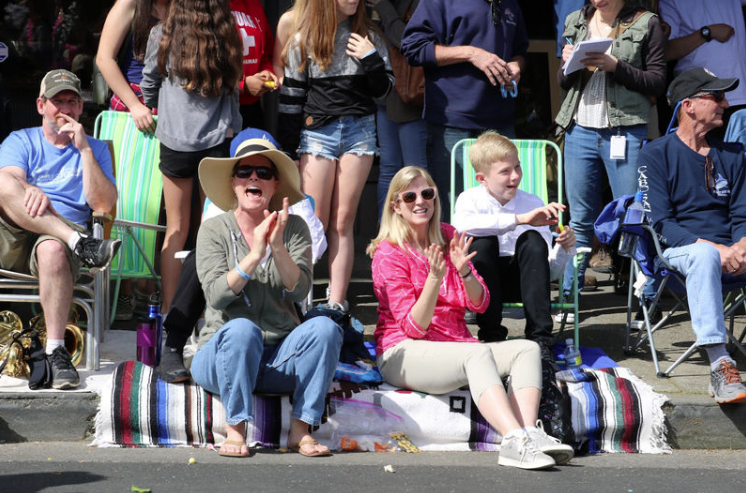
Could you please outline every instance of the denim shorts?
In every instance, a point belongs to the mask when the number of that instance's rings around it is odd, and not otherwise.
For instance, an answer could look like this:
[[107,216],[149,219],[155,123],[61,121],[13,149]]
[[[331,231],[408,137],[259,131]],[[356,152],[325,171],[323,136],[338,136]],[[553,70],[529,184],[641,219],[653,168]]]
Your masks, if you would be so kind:
[[361,117],[349,116],[340,117],[321,127],[312,130],[308,129],[302,129],[298,154],[309,154],[332,160],[338,160],[343,154],[370,155],[376,155],[378,151],[376,144],[376,137],[375,114]]

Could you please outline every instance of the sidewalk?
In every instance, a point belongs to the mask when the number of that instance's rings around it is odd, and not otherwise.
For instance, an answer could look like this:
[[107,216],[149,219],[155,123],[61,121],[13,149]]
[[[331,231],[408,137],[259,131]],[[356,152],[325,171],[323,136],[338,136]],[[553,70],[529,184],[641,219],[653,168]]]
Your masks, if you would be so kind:
[[[669,422],[671,443],[675,448],[746,449],[746,405],[718,406],[707,394],[709,366],[697,353],[688,361],[677,368],[670,379],[660,379],[656,377],[649,351],[646,347],[633,355],[625,355],[622,349],[626,319],[626,297],[614,294],[612,285],[605,274],[596,274],[599,280],[599,290],[584,294],[581,304],[580,345],[600,348],[621,365],[629,368],[658,392],[666,395],[671,400],[665,409]],[[20,392],[0,386],[0,442],[35,441],[70,441],[79,440],[92,433],[98,398],[91,390],[79,392]],[[662,368],[666,368],[693,342],[693,334],[684,314],[674,317],[673,322],[657,334],[656,341]],[[372,291],[372,284],[368,275],[354,278],[349,293],[353,314],[366,326],[366,335],[372,338],[377,318],[377,301]],[[523,320],[504,320],[512,335],[521,336],[523,331]],[[315,299],[320,300],[326,288],[326,281],[319,279],[314,286]],[[736,334],[740,333],[746,321],[746,315],[736,318]],[[124,324],[116,323],[114,329],[134,329],[134,322]],[[746,369],[746,360],[740,354],[737,360],[742,371]],[[90,387],[95,387],[95,382],[107,377],[102,374],[96,374]],[[113,371],[114,364],[104,366],[104,371]],[[119,337],[115,332],[105,345]],[[127,356],[115,355],[111,358],[124,360]],[[135,347],[133,342],[131,351],[133,359]]]

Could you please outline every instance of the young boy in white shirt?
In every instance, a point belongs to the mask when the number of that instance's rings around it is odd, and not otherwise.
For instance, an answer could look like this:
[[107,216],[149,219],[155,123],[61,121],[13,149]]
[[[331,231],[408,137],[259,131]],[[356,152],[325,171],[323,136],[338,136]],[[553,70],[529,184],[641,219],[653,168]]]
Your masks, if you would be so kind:
[[477,314],[478,338],[486,342],[504,340],[508,330],[502,326],[502,302],[523,302],[526,319],[525,337],[542,346],[542,358],[552,361],[551,348],[553,344],[550,289],[550,280],[559,277],[574,254],[576,238],[572,229],[564,226],[553,247],[550,227],[558,223],[559,215],[565,210],[565,206],[555,202],[545,205],[538,196],[517,189],[523,177],[516,147],[509,139],[493,131],[486,131],[470,147],[470,160],[480,185],[463,191],[456,201],[453,225],[459,232],[465,232],[474,237],[471,249],[477,253],[472,262],[487,285],[491,297],[490,306],[484,314]]

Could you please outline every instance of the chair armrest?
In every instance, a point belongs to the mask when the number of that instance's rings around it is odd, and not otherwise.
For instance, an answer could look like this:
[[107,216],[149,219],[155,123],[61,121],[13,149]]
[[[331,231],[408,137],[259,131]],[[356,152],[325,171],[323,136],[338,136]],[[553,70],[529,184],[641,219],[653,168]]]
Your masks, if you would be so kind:
[[92,221],[103,224],[113,222],[114,219],[111,213],[107,212],[99,211],[93,211],[92,216]]

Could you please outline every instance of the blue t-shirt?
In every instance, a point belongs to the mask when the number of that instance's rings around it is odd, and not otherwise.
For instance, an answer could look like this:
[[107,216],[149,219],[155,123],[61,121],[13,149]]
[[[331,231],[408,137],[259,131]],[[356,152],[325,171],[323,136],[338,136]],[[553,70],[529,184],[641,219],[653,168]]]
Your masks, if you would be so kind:
[[[707,159],[684,144],[674,132],[649,143],[640,152],[638,158],[638,185],[643,194],[643,203],[650,222],[666,246],[677,247],[692,244],[699,238],[723,245],[731,245],[746,236],[746,191],[743,186],[746,176],[746,162],[740,144],[723,143],[714,139],[707,139],[711,147],[708,156],[712,163],[712,168],[706,170]],[[705,173],[709,171],[709,189]]]
[[[83,193],[83,167],[80,153],[71,143],[64,148],[57,148],[45,139],[41,127],[35,127],[12,132],[5,140],[0,148],[0,169],[10,165],[22,168],[26,173],[27,182],[40,188],[49,198],[55,210],[65,218],[77,224],[85,224],[92,213]],[[97,161],[103,172],[111,182],[115,183],[111,157],[107,145],[101,141],[88,136],[89,144]]]

